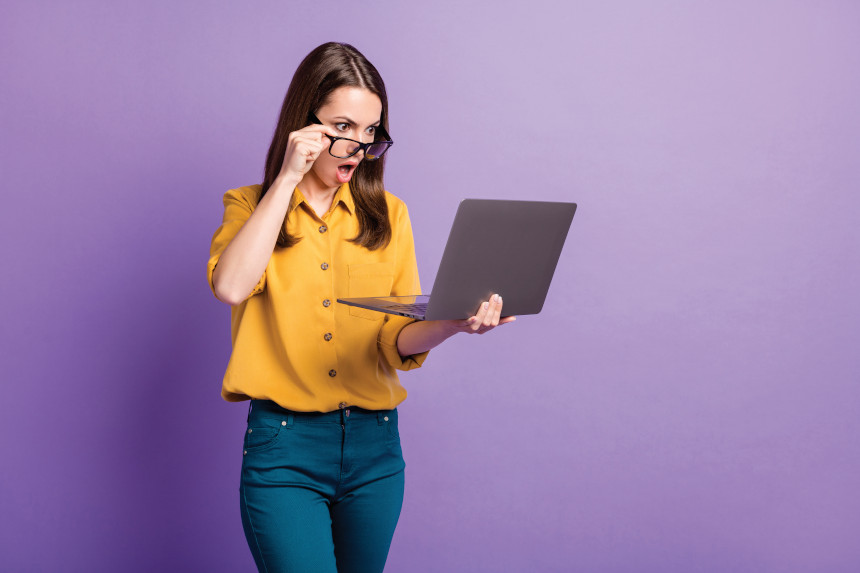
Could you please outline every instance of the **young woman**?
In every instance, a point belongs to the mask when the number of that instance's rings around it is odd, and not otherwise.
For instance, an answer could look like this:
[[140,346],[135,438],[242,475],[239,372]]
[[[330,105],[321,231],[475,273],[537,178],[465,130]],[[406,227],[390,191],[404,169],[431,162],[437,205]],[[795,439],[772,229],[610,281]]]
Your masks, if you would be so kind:
[[232,353],[223,381],[222,396],[229,401],[252,400],[244,439],[240,491],[240,505],[244,532],[260,571],[382,572],[403,502],[404,465],[398,432],[397,405],[407,396],[395,371],[421,367],[429,350],[458,332],[482,333],[515,318],[499,319],[503,301],[495,294],[468,320],[420,321],[338,304],[337,297],[421,294],[410,221],[404,202],[383,189],[383,157],[390,146],[387,97],[383,81],[374,66],[352,46],[330,42],[313,50],[299,66],[288,89],[267,158],[263,183],[231,190],[224,195],[224,220],[212,239],[207,278],[216,297],[232,306]]

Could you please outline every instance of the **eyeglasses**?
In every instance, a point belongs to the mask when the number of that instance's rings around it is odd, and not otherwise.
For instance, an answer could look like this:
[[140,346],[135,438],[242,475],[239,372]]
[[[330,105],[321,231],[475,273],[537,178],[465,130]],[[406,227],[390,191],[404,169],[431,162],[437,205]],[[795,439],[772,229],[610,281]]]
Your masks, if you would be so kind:
[[[348,138],[331,136],[324,133],[331,141],[329,149],[329,154],[337,158],[348,158],[363,150],[365,159],[369,161],[374,161],[382,157],[394,143],[382,125],[378,125],[374,131],[384,139],[368,143],[363,143]],[[324,125],[311,111],[308,115],[308,121],[313,124]]]

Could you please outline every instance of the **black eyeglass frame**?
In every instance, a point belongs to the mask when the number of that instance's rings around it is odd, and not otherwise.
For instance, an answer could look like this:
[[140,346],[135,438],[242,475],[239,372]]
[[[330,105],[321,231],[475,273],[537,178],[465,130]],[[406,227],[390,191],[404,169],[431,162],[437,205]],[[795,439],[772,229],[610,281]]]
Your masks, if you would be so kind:
[[[364,151],[365,156],[365,160],[372,161],[380,159],[394,143],[387,132],[382,125],[378,125],[375,130],[385,139],[364,143],[348,138],[323,134],[331,140],[328,152],[331,156],[342,159],[352,157],[360,151]],[[332,149],[336,141],[343,140],[353,143],[357,146],[353,152],[345,156],[337,156],[332,153]],[[379,155],[372,155],[368,154],[368,148],[372,145],[387,144],[387,147]],[[313,124],[324,125],[312,112],[308,112],[308,121]]]

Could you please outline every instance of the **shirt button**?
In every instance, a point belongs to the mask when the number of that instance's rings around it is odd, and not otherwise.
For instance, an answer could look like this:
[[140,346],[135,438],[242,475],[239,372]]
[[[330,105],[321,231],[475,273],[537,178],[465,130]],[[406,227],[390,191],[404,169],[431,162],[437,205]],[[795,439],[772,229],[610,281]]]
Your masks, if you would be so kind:
[[329,299],[324,299],[322,303],[324,307],[329,307],[331,303]]
[[344,409],[347,405],[347,403],[345,402],[340,402],[338,406],[340,409]]
[[330,341],[332,338],[332,334],[330,333],[325,333],[324,336],[325,341]]
[[324,263],[321,264],[321,269],[323,270],[327,270],[328,268],[328,264],[324,262]]
[[325,233],[327,231],[327,227],[323,225],[319,227],[319,232],[321,233]]
[[330,377],[335,377],[337,373],[336,374],[336,370],[332,369],[333,370],[330,370],[328,374],[329,374]]

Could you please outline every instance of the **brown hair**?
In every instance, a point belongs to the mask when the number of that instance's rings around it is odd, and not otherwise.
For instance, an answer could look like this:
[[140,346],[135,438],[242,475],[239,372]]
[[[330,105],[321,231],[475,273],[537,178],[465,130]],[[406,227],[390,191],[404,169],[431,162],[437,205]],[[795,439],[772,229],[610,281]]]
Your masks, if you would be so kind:
[[[290,133],[306,126],[309,112],[315,112],[324,105],[334,90],[346,86],[361,87],[369,90],[380,98],[382,105],[381,125],[388,131],[388,104],[384,83],[378,71],[359,51],[349,44],[330,42],[317,47],[307,55],[296,70],[285,97],[276,129],[266,159],[261,199],[272,185],[279,174],[283,163]],[[391,228],[383,185],[384,157],[372,162],[363,161],[358,164],[349,185],[354,199],[356,213],[359,223],[359,234],[350,241],[374,250],[387,245],[391,238]],[[301,238],[288,234],[286,217],[277,241],[277,246],[288,247],[295,245]]]

